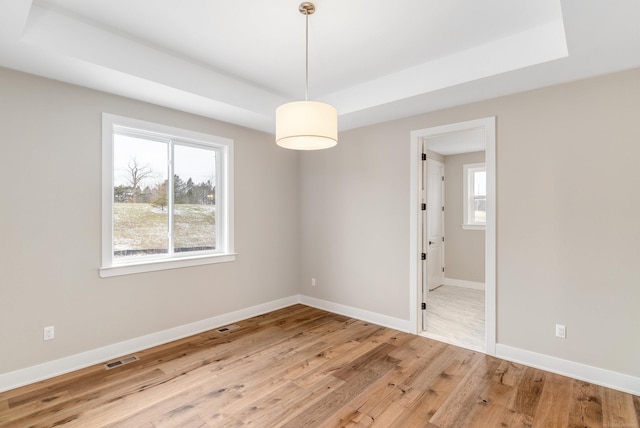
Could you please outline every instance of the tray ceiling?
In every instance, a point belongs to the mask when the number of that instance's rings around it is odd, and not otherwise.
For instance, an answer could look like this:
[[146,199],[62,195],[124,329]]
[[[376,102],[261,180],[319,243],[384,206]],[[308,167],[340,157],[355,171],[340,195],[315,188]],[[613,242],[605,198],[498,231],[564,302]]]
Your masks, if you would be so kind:
[[[351,128],[614,71],[640,66],[640,3],[636,0],[539,0],[519,3],[512,0],[397,0],[315,0],[317,12],[309,18],[310,56],[309,99],[332,103],[338,110],[341,131]],[[0,65],[273,133],[274,110],[279,104],[304,98],[304,16],[297,11],[299,0],[184,0],[179,2],[167,0],[5,0],[0,6]]]

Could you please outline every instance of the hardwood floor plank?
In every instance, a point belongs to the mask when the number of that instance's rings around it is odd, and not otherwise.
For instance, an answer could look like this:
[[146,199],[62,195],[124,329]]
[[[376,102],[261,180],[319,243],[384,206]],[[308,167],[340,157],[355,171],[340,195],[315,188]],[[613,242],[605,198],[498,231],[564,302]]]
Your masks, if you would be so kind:
[[405,390],[399,387],[398,387],[390,397],[394,400],[385,404],[379,415],[371,426],[382,428],[391,427],[394,422],[400,418],[415,401],[420,399],[425,393],[418,390],[412,389]]
[[483,413],[486,417],[490,416],[486,410],[489,400],[494,398],[490,393],[501,395],[501,390],[496,390],[492,391],[487,389],[495,385],[506,386],[499,384],[492,384],[490,380],[500,363],[500,360],[489,357],[485,357],[478,360],[474,365],[472,369],[460,382],[452,392],[449,397],[438,410],[434,415],[430,422],[441,427],[452,427],[469,426],[469,422],[473,419],[475,414],[479,412]]
[[640,427],[640,398],[631,395],[490,357],[483,354],[301,305],[289,307],[236,323],[238,328],[225,333],[213,330],[136,353],[140,360],[109,371],[98,365],[0,394],[0,427],[10,427],[201,427],[420,427],[436,428],[455,427]]
[[[161,402],[166,399],[167,391],[177,394],[184,388],[188,388],[191,394],[207,395],[209,399],[218,402],[227,399],[230,395],[237,394],[238,390],[244,388],[244,384],[237,382],[255,371],[265,370],[271,363],[270,358],[284,351],[277,346],[265,347],[262,341],[251,340],[251,343],[258,348],[253,352],[242,354],[243,358],[238,358],[234,360],[224,360],[222,365],[210,368],[208,364],[195,367],[188,365],[188,369],[181,372],[170,371],[162,381],[156,384],[148,385],[140,392],[144,397],[133,397],[127,394],[117,398],[118,403],[110,402],[106,403],[98,410],[103,416],[92,416],[93,419],[102,424],[125,420],[140,412],[136,407],[136,403],[139,398],[145,399],[148,408],[162,408]],[[269,329],[263,329],[264,337],[272,341],[274,337]],[[242,344],[242,338],[238,341]],[[220,348],[224,350],[224,345]]]
[[383,411],[388,403],[399,399],[405,392],[398,384],[402,383],[403,379],[407,376],[406,372],[398,366],[390,371],[356,397],[353,398],[348,404],[325,420],[321,425],[324,427],[339,426],[352,424],[361,425],[366,422],[367,426],[372,425]]
[[435,348],[431,348],[435,351],[422,359],[421,367],[410,374],[401,385],[424,392],[433,391],[433,385],[438,379],[445,378],[452,376],[445,371],[450,365],[452,360],[461,359],[466,362],[476,354],[472,352],[462,351],[458,348],[446,346]]
[[[165,398],[153,407],[141,411],[127,417],[119,422],[133,426],[146,420],[152,420],[152,415],[163,412],[173,412],[176,408],[180,408],[180,403],[188,402],[190,406],[190,410],[200,412],[203,407],[210,407],[214,405],[216,413],[225,412],[229,406],[242,407],[247,400],[253,400],[254,394],[260,394],[263,390],[270,391],[277,387],[278,382],[285,382],[281,375],[286,369],[288,364],[307,358],[315,354],[326,346],[321,342],[308,344],[300,341],[298,349],[289,348],[285,354],[278,341],[270,348],[264,349],[258,354],[251,354],[255,359],[246,360],[244,364],[234,367],[229,367],[224,371],[218,371],[199,387],[195,386],[192,380],[185,383],[183,387],[172,385],[166,392],[158,391]],[[277,371],[280,366],[281,372]]]
[[539,426],[543,428],[567,427],[569,418],[568,409],[573,400],[571,379],[550,373],[544,373],[545,380],[534,418],[537,427]]
[[577,380],[572,380],[573,393],[573,397],[569,411],[569,425],[577,427],[582,426],[594,427],[603,426],[602,405],[602,398],[600,395],[600,389],[598,386]]
[[[437,342],[419,340],[414,336],[408,336],[412,339],[388,354],[399,361],[395,368],[363,394],[353,399],[349,404],[326,420],[321,426],[325,427],[338,426],[349,424],[363,425],[366,421],[372,425],[376,425],[381,419],[383,414],[389,403],[400,403],[409,388],[402,385],[414,370],[421,370],[427,362],[427,351],[439,347]],[[382,426],[389,426],[390,422]]]
[[601,391],[602,401],[602,414],[604,427],[615,427],[640,428],[640,417],[634,404],[634,397],[628,394],[626,394],[603,387],[599,387]]
[[524,373],[523,373],[527,368],[527,367],[508,361],[502,361],[495,372],[493,377],[493,381],[501,383],[505,385],[516,386],[521,380]]
[[248,373],[244,377],[245,381],[243,382],[244,388],[236,394],[234,401],[221,406],[216,409],[216,414],[229,415],[234,414],[255,401],[257,397],[263,397],[291,382],[284,377],[289,363],[296,364],[305,359],[310,358],[326,346],[324,343],[320,342],[301,350],[293,350],[292,354],[284,358],[277,360],[273,359],[269,361],[268,370],[264,370]]
[[331,414],[335,413],[372,384],[389,372],[398,362],[387,355],[395,345],[381,344],[368,353],[353,361],[350,366],[334,371],[333,376],[346,382],[344,384],[306,410],[305,412],[287,423],[282,427],[298,427],[318,425],[325,419],[327,413]]
[[441,369],[437,368],[440,363],[436,359],[432,360],[435,370],[428,370],[434,374],[429,380],[423,378],[424,384],[417,388],[413,388],[420,391],[421,395],[414,400],[410,404],[393,422],[392,426],[396,427],[419,426],[432,419],[438,410],[450,397],[460,383],[471,371],[477,362],[482,357],[478,354],[453,348],[457,352],[453,355],[442,354],[443,359]]
[[535,415],[544,384],[544,372],[540,370],[528,367],[521,367],[525,369],[521,371],[522,375],[519,382],[515,385],[517,389],[515,400],[512,410],[519,414],[525,415],[532,419]]
[[[288,382],[282,387],[251,403],[239,411],[234,413],[232,417],[242,422],[246,425],[251,425],[259,427],[277,426],[283,424],[292,419],[304,411],[306,407],[318,401],[328,394],[334,389],[344,384],[344,382],[330,377],[326,377],[317,383],[313,389],[309,388],[302,388],[292,382]],[[300,401],[299,406],[286,406],[281,404]],[[305,400],[301,400],[304,396]]]
[[90,409],[110,400],[115,400],[123,394],[133,394],[137,391],[155,382],[160,382],[160,378],[163,376],[162,371],[156,368],[150,372],[144,372],[131,376],[127,379],[118,380],[114,384],[110,383],[110,378],[106,376],[104,382],[95,381],[93,375],[88,377],[89,382],[82,382],[67,391],[67,394],[63,395],[61,400],[53,400],[54,406],[32,403],[27,407],[16,408],[12,415],[17,424],[24,423],[32,419],[42,420],[45,425],[49,424],[53,426],[60,421],[72,421],[79,418],[78,409]]

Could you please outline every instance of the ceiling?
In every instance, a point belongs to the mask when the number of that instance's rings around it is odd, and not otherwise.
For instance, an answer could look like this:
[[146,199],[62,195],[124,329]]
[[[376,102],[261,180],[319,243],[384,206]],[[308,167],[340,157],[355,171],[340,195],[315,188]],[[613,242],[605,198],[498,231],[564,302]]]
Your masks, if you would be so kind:
[[445,156],[466,153],[485,151],[486,147],[486,138],[485,129],[481,127],[479,128],[473,128],[452,132],[442,134],[425,138],[427,149],[434,152]]
[[[393,0],[315,0],[317,12],[309,17],[309,99],[332,103],[338,110],[340,130],[345,130],[512,93],[640,66],[640,0]],[[277,105],[304,98],[305,72],[305,17],[298,12],[299,0],[3,0],[0,4],[0,66],[18,70],[161,105],[272,133]]]

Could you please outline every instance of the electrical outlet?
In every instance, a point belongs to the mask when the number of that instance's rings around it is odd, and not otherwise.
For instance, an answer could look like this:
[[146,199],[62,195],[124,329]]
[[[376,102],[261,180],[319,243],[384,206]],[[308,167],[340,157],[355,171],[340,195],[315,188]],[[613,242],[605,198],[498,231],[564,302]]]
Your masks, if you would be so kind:
[[55,333],[54,326],[47,326],[49,327],[45,327],[43,331],[43,340],[47,341],[48,340],[53,340],[55,336]]
[[556,324],[556,337],[563,338],[563,339],[566,338],[566,326],[564,325]]
[[312,286],[316,286],[316,279],[314,278],[311,279],[311,284]]

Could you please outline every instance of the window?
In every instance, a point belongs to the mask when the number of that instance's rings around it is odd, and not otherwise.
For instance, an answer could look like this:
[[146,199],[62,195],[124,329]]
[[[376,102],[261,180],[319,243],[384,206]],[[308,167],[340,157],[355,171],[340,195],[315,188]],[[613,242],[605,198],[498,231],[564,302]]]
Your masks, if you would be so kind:
[[464,209],[464,217],[463,228],[472,230],[476,229],[481,230],[485,230],[486,220],[486,168],[484,163],[478,163],[476,164],[465,164],[463,167],[464,199],[463,203]]
[[102,265],[99,274],[103,277],[229,261],[234,260],[233,243],[233,140],[107,114],[103,114]]

